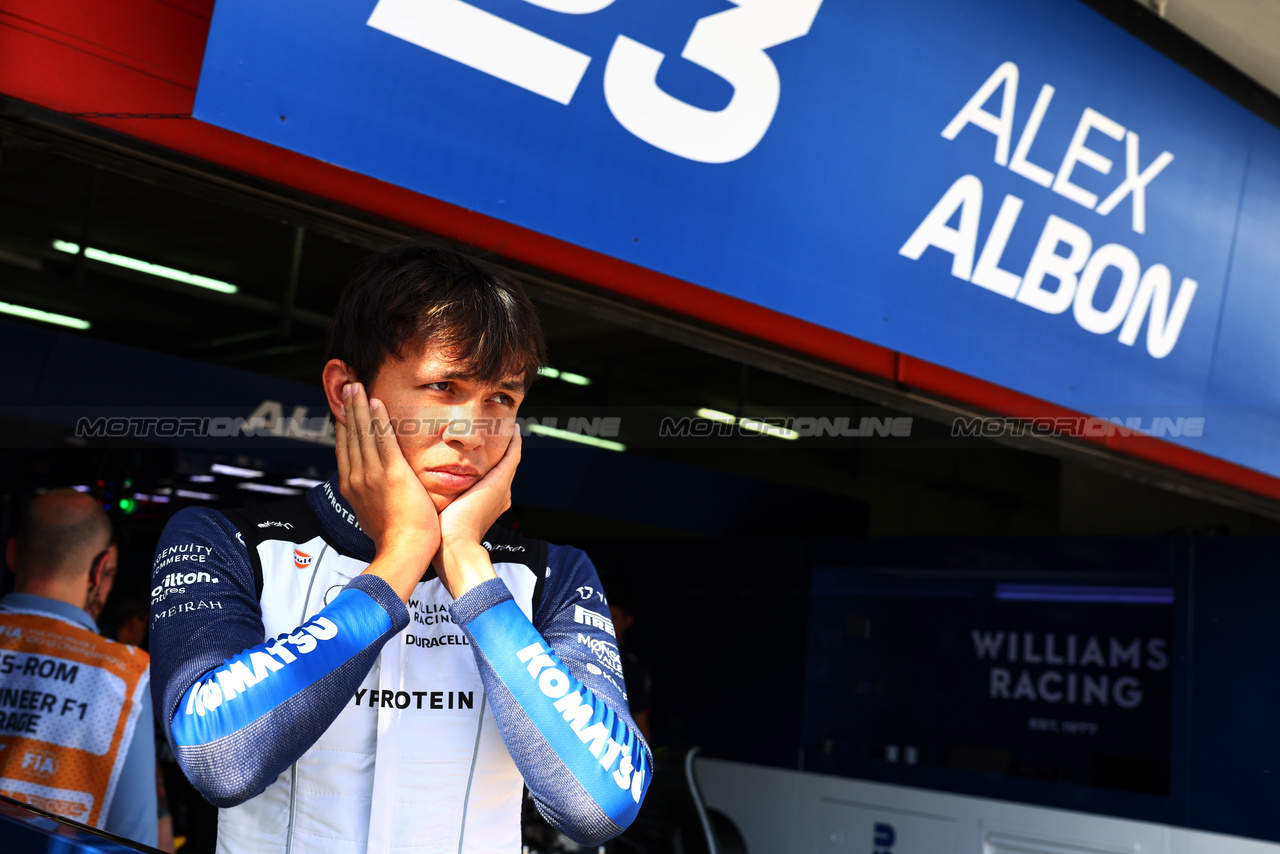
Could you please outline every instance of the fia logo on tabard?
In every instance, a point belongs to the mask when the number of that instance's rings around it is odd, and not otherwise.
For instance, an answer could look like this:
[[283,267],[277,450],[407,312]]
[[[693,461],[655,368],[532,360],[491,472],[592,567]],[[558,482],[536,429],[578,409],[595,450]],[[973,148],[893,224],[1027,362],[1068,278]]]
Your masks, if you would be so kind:
[[304,570],[310,567],[313,557],[306,553],[295,547],[293,553],[295,567],[300,570]]
[[49,779],[57,773],[58,767],[58,761],[56,755],[48,751],[31,750],[25,753],[22,763],[22,768],[43,779]]

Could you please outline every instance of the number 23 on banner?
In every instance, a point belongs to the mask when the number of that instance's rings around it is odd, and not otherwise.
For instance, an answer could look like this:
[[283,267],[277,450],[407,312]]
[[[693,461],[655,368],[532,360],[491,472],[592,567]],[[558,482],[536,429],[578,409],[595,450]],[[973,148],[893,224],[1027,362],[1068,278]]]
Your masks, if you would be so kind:
[[[685,159],[708,163],[727,163],[745,156],[760,142],[772,122],[780,96],[780,75],[765,50],[807,34],[823,0],[730,0],[738,6],[698,20],[680,56],[720,76],[734,88],[730,103],[721,110],[705,110],[671,96],[655,82],[664,54],[624,35],[617,35],[604,70],[604,95],[610,111],[623,127],[646,142]],[[370,26],[567,106],[571,100],[592,57],[459,0],[380,0],[366,23]],[[610,6],[615,0],[525,0],[537,6],[568,14],[589,14]]]

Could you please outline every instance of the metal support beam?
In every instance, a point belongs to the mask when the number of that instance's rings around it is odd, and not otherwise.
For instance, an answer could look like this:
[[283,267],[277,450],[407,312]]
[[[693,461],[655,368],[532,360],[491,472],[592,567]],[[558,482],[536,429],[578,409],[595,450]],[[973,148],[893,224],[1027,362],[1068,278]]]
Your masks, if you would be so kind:
[[286,340],[291,333],[292,315],[295,306],[304,247],[306,231],[302,226],[296,226],[294,230],[288,275],[282,303],[279,330],[279,337]]

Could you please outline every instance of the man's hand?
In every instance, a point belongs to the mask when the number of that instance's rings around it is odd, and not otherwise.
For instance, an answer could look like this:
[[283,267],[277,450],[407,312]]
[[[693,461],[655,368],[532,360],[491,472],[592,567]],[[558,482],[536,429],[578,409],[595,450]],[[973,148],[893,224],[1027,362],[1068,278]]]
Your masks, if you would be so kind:
[[512,436],[504,454],[497,464],[478,481],[455,499],[440,513],[442,580],[455,600],[482,581],[496,577],[487,551],[481,544],[483,537],[499,516],[511,507],[511,486],[521,456],[521,433],[512,423]]
[[336,422],[336,450],[340,491],[353,507],[361,527],[375,543],[376,557],[365,572],[384,578],[406,603],[440,545],[440,521],[431,498],[404,457],[386,415],[386,408],[376,399],[369,401],[362,383],[351,383],[343,388],[343,418]]

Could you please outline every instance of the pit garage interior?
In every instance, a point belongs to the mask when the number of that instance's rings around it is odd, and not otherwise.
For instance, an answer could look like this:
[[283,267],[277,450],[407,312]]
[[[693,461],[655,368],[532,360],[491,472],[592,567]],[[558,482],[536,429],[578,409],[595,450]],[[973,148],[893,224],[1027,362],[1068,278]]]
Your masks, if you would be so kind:
[[[915,770],[885,766],[881,746],[867,735],[828,731],[813,717],[814,643],[808,624],[820,571],[833,566],[890,567],[927,586],[948,570],[1037,583],[1122,583],[1190,590],[1196,559],[1256,566],[1280,530],[1280,502],[1254,492],[1070,437],[1034,434],[958,435],[956,424],[994,413],[949,395],[875,377],[506,257],[500,244],[486,255],[522,278],[543,319],[551,360],[521,412],[544,428],[530,434],[507,525],[527,535],[582,546],[634,605],[637,621],[631,641],[649,662],[655,678],[653,737],[658,745],[701,745],[709,755],[761,765],[911,783]],[[154,145],[111,127],[7,97],[0,100],[0,302],[35,311],[0,317],[0,349],[11,368],[12,395],[0,409],[0,530],[12,531],[23,501],[39,490],[82,487],[109,505],[121,545],[121,587],[146,592],[153,546],[166,520],[183,506],[234,507],[290,495],[334,473],[332,449],[323,435],[265,435],[234,441],[76,435],[81,418],[117,415],[248,417],[257,412],[324,414],[317,386],[330,310],[351,269],[370,251],[425,234],[407,225]],[[982,750],[921,757],[941,769],[929,786],[998,797],[1008,793],[990,771],[1065,785],[1015,797],[1064,807],[1101,787],[1084,808],[1179,821],[1197,760],[1178,745],[1159,766],[1115,765],[1085,771],[1014,763]],[[1275,99],[1136,4],[1117,18],[1264,115],[1276,115]],[[766,688],[752,689],[748,715],[711,725],[718,699],[763,673],[772,674]],[[1193,701],[1189,684],[1177,684],[1169,699],[1172,744],[1183,744]],[[1196,620],[1182,608],[1173,617],[1175,642],[1186,641]],[[1227,824],[1279,839],[1272,820]],[[1132,795],[1173,797],[1181,806],[1133,806]],[[854,615],[838,614],[848,640],[862,630]],[[831,426],[802,436],[796,419]],[[594,425],[566,436],[569,419]]]

